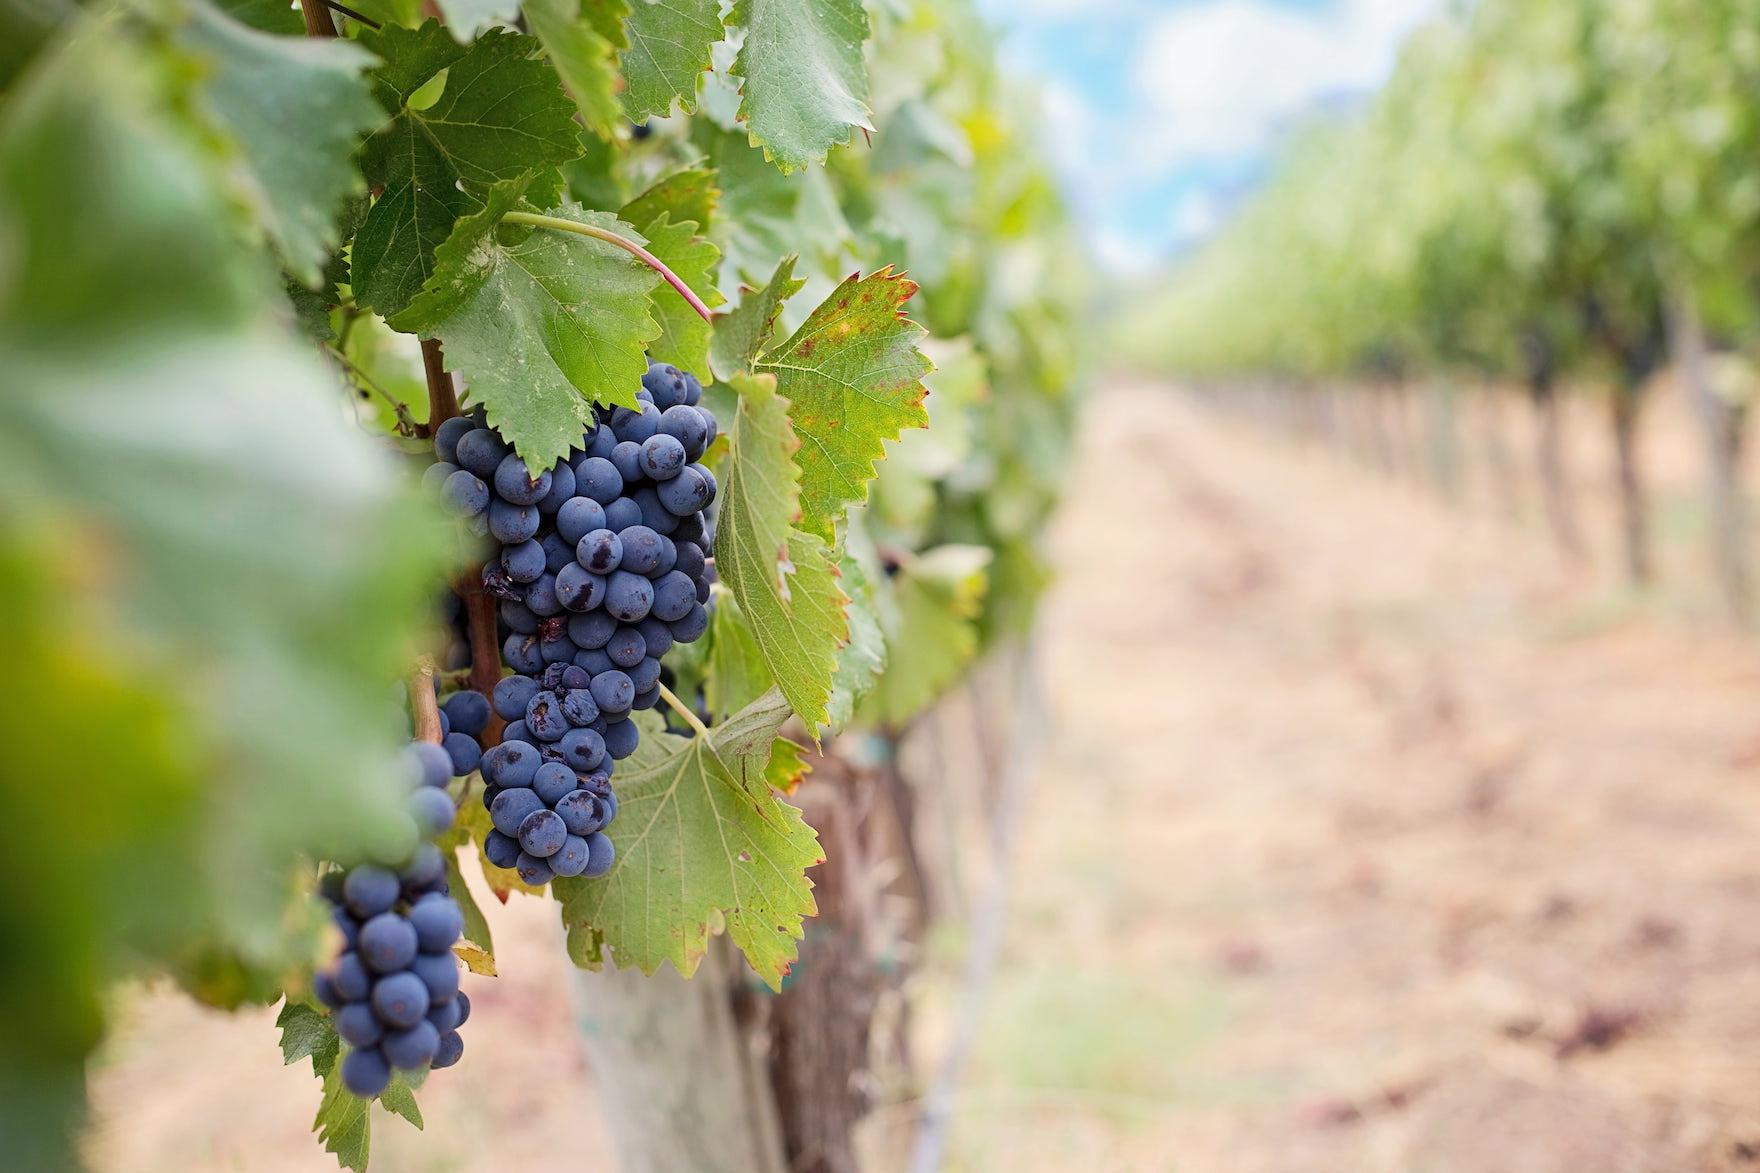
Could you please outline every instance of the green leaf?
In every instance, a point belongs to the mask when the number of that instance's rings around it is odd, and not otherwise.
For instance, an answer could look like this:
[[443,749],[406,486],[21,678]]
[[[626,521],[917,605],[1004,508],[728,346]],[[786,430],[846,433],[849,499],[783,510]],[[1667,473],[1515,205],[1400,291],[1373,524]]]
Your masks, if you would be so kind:
[[632,0],[627,29],[629,46],[620,59],[627,87],[623,98],[631,120],[636,122],[670,114],[675,101],[687,111],[695,109],[698,78],[711,67],[711,47],[725,37],[718,0]]
[[[360,39],[387,62],[375,73],[380,101],[396,117],[366,145],[362,164],[368,180],[383,190],[354,241],[352,283],[357,300],[389,318],[402,312],[435,272],[437,248],[450,237],[458,220],[482,208],[485,188],[564,163],[580,154],[579,132],[574,122],[574,106],[548,64],[535,58],[536,39],[496,29],[461,50],[434,21],[415,31],[392,27]],[[402,104],[444,71],[443,89],[432,103],[419,111]]]
[[584,125],[602,138],[611,139],[622,120],[622,112],[616,91],[617,70],[614,45],[598,30],[593,21],[582,14],[579,0],[525,0],[522,6],[529,26],[543,44],[551,62],[576,105]]
[[848,636],[844,597],[823,542],[790,528],[799,511],[799,469],[793,458],[799,442],[789,424],[787,405],[776,393],[773,378],[747,375],[730,381],[738,396],[732,418],[725,422],[729,453],[715,548],[717,571],[745,615],[764,661],[795,711],[815,731],[830,720],[827,708],[838,649]]
[[892,582],[894,607],[886,622],[888,664],[860,708],[865,719],[884,724],[900,724],[924,709],[958,679],[977,653],[978,643],[977,620],[982,608],[991,553],[985,546],[941,545],[902,565]]
[[459,814],[451,828],[436,841],[445,861],[450,893],[459,906],[464,920],[463,936],[452,948],[470,972],[485,976],[497,976],[490,926],[464,879],[458,856],[459,849],[486,834],[489,823],[488,813],[480,802],[468,797],[460,806]]
[[405,1120],[419,1130],[424,1129],[424,1122],[413,1092],[414,1087],[418,1085],[415,1081],[425,1077],[425,1069],[421,1072],[410,1072],[394,1071],[391,1081],[379,1097],[379,1101],[386,1109]]
[[637,768],[619,775],[620,813],[608,831],[618,856],[610,874],[597,880],[557,879],[551,886],[562,902],[570,954],[578,966],[597,967],[608,957],[651,974],[668,959],[683,976],[693,973],[706,950],[711,926],[719,921],[762,979],[777,990],[796,955],[804,918],[817,912],[806,870],[823,859],[815,834],[795,808],[777,799],[749,764],[761,754],[768,759],[776,730],[789,711],[772,693],[709,737],[681,738],[644,723],[644,751],[631,759]]
[[[674,224],[664,212],[658,218],[639,228],[648,239],[648,250],[685,282],[712,310],[725,300],[714,284],[714,273],[720,254],[715,245],[697,234],[697,225],[690,221]],[[662,331],[649,345],[649,356],[655,361],[668,362],[688,370],[706,375],[709,370],[709,348],[712,332],[711,322],[705,321],[669,283],[661,282],[652,293],[654,312]]]
[[902,305],[916,290],[916,284],[884,268],[865,278],[852,276],[819,306],[786,343],[762,356],[755,369],[775,373],[779,392],[789,401],[789,418],[803,439],[795,458],[801,469],[801,527],[830,541],[847,505],[864,500],[885,440],[897,439],[902,429],[927,425],[922,378],[932,366],[917,347],[925,332],[902,314]]
[[303,1058],[311,1057],[314,1074],[323,1079],[337,1060],[340,1042],[330,1017],[309,1002],[289,1000],[284,1005],[275,1023],[281,1031],[281,1046],[285,1065],[291,1065]]
[[825,159],[829,148],[849,141],[852,128],[873,129],[867,104],[868,82],[863,46],[871,30],[862,0],[736,0],[729,22],[743,30],[744,38],[732,71],[743,80],[740,114],[752,142],[785,173]]
[[[501,218],[518,202],[524,183],[517,182],[492,188],[484,211],[461,222],[451,238],[437,251],[435,275],[392,326],[442,340],[450,368],[465,374],[471,401],[485,406],[490,422],[533,467],[550,467],[578,442],[591,416],[592,401],[632,405],[646,369],[645,348],[659,333],[649,301],[659,277],[624,250],[603,241],[551,229],[500,225]],[[642,245],[646,240],[611,214],[572,207],[550,209],[545,215],[609,229]]]
[[235,19],[262,31],[285,36],[304,36],[304,23],[297,6],[284,0],[217,0],[217,6]]
[[326,1151],[334,1155],[340,1167],[359,1173],[366,1173],[370,1152],[371,1130],[370,1113],[372,1101],[353,1096],[342,1084],[339,1064],[324,1075],[322,1098],[312,1126]]
[[422,22],[422,0],[350,0],[348,6],[382,25],[415,26]]
[[322,267],[339,243],[336,218],[345,196],[364,189],[352,159],[361,138],[383,120],[362,73],[374,59],[360,47],[347,41],[282,37],[259,32],[205,5],[196,5],[183,37],[208,63],[203,109],[227,140],[232,183],[250,207],[289,268],[304,284],[316,285]]
[[791,254],[779,263],[769,282],[760,290],[744,290],[739,305],[716,319],[710,350],[710,363],[715,377],[725,380],[750,371],[755,360],[772,338],[783,304],[806,284],[804,280],[792,278],[797,258]]
[[705,701],[716,720],[723,720],[760,696],[775,684],[755,637],[736,600],[724,596],[710,614],[710,628],[706,636],[708,669],[704,682]]
[[646,226],[665,212],[674,222],[693,221],[700,232],[707,232],[713,222],[720,197],[715,171],[703,168],[685,168],[671,173],[656,181],[623,207],[620,214],[623,219],[645,231]]
[[850,600],[848,609],[849,641],[839,654],[828,709],[832,731],[840,731],[852,719],[857,704],[867,693],[886,666],[886,640],[879,621],[874,587],[863,564],[846,551],[839,563],[843,587]]

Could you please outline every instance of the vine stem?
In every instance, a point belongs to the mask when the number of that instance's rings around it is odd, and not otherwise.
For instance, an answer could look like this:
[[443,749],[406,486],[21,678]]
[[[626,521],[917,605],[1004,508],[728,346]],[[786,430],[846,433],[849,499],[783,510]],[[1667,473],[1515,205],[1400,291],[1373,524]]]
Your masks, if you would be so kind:
[[665,684],[657,684],[662,699],[690,726],[702,737],[709,738],[711,734],[709,729],[692,710],[685,705]]
[[339,35],[328,5],[322,0],[298,0],[308,37],[326,37],[333,38]]
[[713,321],[712,311],[666,264],[640,245],[610,230],[564,218],[524,212],[514,211],[504,215],[504,222],[525,224],[602,240],[630,253],[661,275],[705,321]]
[[440,342],[436,339],[424,339],[420,345],[426,382],[429,394],[429,412],[425,431],[418,434],[430,437],[442,422],[460,414],[455,384],[452,375],[447,371]]
[[418,657],[408,683],[412,716],[415,721],[415,739],[439,744],[442,740],[440,714],[433,684],[437,670],[434,659],[426,654]]

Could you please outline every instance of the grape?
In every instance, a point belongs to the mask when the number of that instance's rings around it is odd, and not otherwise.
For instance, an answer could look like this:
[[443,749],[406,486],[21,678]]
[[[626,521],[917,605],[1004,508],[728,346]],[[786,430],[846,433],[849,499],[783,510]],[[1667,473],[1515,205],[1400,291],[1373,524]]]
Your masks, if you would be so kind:
[[590,691],[602,714],[612,715],[628,712],[634,693],[633,684],[625,673],[614,669],[594,676]]
[[647,654],[646,641],[641,632],[634,627],[619,627],[619,629],[605,646],[605,651],[607,655],[617,667],[628,669],[641,662]]
[[684,619],[693,606],[697,606],[696,581],[690,575],[678,570],[673,570],[656,581],[653,588],[652,615],[659,620],[670,623]]
[[344,1002],[364,1000],[370,991],[371,977],[366,965],[357,951],[350,949],[339,957],[333,970],[328,976],[337,995]]
[[595,573],[585,568],[578,562],[571,562],[560,570],[556,577],[555,597],[568,610],[579,613],[592,610],[600,605],[604,597],[606,581],[602,574]]
[[[640,462],[641,445],[633,441],[621,440],[613,449],[608,459],[618,471],[625,485],[632,485],[638,483],[643,475]],[[611,502],[606,502],[608,510]]]
[[344,883],[345,900],[350,911],[358,917],[365,919],[389,910],[397,899],[401,886],[395,873],[387,869],[370,865],[364,865],[351,870]]
[[639,502],[631,497],[619,497],[606,507],[606,528],[618,532],[630,526],[643,523],[643,513]]
[[668,511],[679,516],[687,516],[700,510],[713,499],[714,493],[705,471],[701,465],[692,464],[686,466],[678,475],[660,484],[656,490],[658,498]]
[[706,532],[704,517],[700,512],[678,519],[677,527],[670,536],[678,543],[689,542],[695,544],[702,550],[707,551]]
[[628,414],[621,426],[614,419],[613,428],[621,440],[642,444],[658,432],[661,414],[659,408],[651,402],[642,403],[641,412]]
[[568,638],[565,625],[558,625],[553,634],[546,633],[541,642],[541,657],[544,665],[561,664],[571,661],[574,655],[578,650]]
[[[590,687],[568,689],[559,694],[559,707],[570,725],[578,728],[587,726],[599,716],[598,707],[591,694]],[[587,675],[583,669],[582,675]]]
[[578,542],[590,532],[605,528],[605,514],[603,506],[588,496],[577,496],[572,498],[557,511],[556,530],[559,540],[568,546],[571,551],[576,549]]
[[[567,765],[577,771],[591,771],[603,761],[606,753],[605,744],[600,734],[589,728],[571,729],[557,744]],[[556,799],[546,798],[547,804],[554,806]],[[569,789],[573,788],[573,778]]]
[[556,875],[568,877],[580,875],[586,868],[590,859],[590,849],[584,838],[571,834],[565,838],[562,846],[549,858],[549,862]]
[[632,710],[648,710],[654,708],[660,701],[660,692],[657,685],[648,689],[637,692],[632,703]]
[[481,479],[468,470],[461,468],[446,477],[443,487],[443,499],[449,510],[459,517],[467,517],[482,513],[490,504],[489,489]]
[[602,506],[608,505],[621,496],[626,478],[621,473],[616,461],[597,457],[589,457],[576,466],[577,494],[591,499]]
[[507,666],[522,674],[529,675],[542,671],[545,663],[540,647],[540,641],[536,635],[524,635],[516,633],[506,640],[503,645],[503,659]]
[[611,723],[607,727],[603,736],[607,752],[614,760],[621,760],[634,752],[639,743],[639,731],[633,721],[625,719]]
[[461,416],[455,416],[441,422],[434,432],[434,448],[438,461],[456,463],[458,442],[464,435],[473,430],[475,426],[469,418]]
[[364,1098],[371,1098],[384,1091],[390,1081],[391,1067],[377,1048],[354,1049],[342,1060],[341,1071],[343,1084],[352,1094]]
[[606,611],[625,623],[636,623],[648,615],[654,598],[653,586],[647,579],[628,571],[618,570],[608,577],[605,604]]
[[407,894],[429,890],[441,884],[445,875],[444,859],[438,848],[431,843],[424,843],[417,846],[408,863],[401,869],[399,876],[403,892]]
[[583,836],[597,830],[605,824],[603,801],[589,791],[577,789],[563,796],[556,804],[554,809],[563,820],[566,829],[571,836]]
[[411,761],[413,773],[419,786],[445,788],[454,774],[451,769],[449,757],[440,745],[424,741],[412,742],[405,752]]
[[507,835],[517,837],[521,825],[526,818],[544,808],[544,803],[531,788],[523,787],[506,790],[496,797],[490,811],[491,819],[495,829]]
[[693,642],[704,634],[708,626],[708,617],[706,609],[701,602],[693,602],[691,609],[685,617],[671,624],[670,629],[675,639],[681,642]]
[[384,1036],[384,1029],[370,1007],[361,999],[340,1007],[334,1017],[337,1034],[354,1048],[369,1048],[377,1045]]
[[391,910],[374,916],[363,925],[360,934],[359,956],[373,972],[381,974],[393,973],[407,967],[418,951],[417,932],[404,917]]
[[510,503],[503,500],[495,500],[488,505],[489,531],[496,540],[508,544],[520,544],[533,537],[539,529],[541,516],[535,505]]
[[507,724],[503,731],[504,742],[522,742],[535,744],[537,740],[531,735],[522,717],[522,719]]
[[550,531],[542,534],[539,540],[546,556],[546,571],[552,575],[575,560],[574,545],[566,540],[557,532]]
[[601,528],[588,533],[579,540],[575,552],[578,565],[595,574],[606,575],[619,568],[624,554],[622,539],[619,534],[607,529]]
[[640,455],[640,465],[643,472],[652,480],[663,481],[678,475],[688,461],[685,447],[679,439],[664,433],[657,433],[643,442]]
[[[547,762],[538,769],[532,788],[546,806],[554,808],[561,798],[576,789],[577,782],[574,771],[567,765],[560,762]],[[571,731],[570,736],[574,733],[587,731]]]
[[700,383],[694,375],[687,371],[681,371],[681,376],[685,389],[685,396],[684,401],[687,405],[696,406],[700,403],[702,388]]
[[[444,952],[422,953],[413,960],[410,969],[422,982],[428,992],[429,1006],[438,1005],[451,1000],[458,991],[459,981],[458,960],[448,948]],[[423,1008],[423,1015],[427,1013],[427,1007]]]
[[423,489],[436,496],[443,494],[446,480],[455,472],[459,470],[457,465],[441,461],[428,466],[421,476],[421,482]]
[[499,604],[500,619],[516,634],[531,635],[538,633],[540,625],[540,618],[520,601],[508,599]]
[[[539,691],[537,683],[528,677],[516,675],[504,678],[498,682],[493,691],[493,709],[502,719],[509,721],[523,718],[526,708],[532,697]],[[484,757],[494,755],[497,751],[492,749]]]
[[607,458],[618,441],[613,430],[602,424],[596,426],[586,437],[588,442],[585,448],[586,456]]
[[538,857],[547,857],[559,849],[566,835],[566,828],[559,816],[549,809],[539,809],[526,816],[519,826],[518,837],[522,848],[527,854]]
[[671,364],[661,363],[650,366],[640,382],[653,398],[654,404],[663,410],[684,402],[685,386],[683,375],[679,368]]
[[529,583],[544,573],[545,557],[541,544],[534,540],[527,539],[516,545],[504,547],[500,560],[502,569],[515,583]]
[[552,692],[544,691],[537,693],[527,707],[526,724],[531,734],[543,742],[556,742],[572,727],[561,710],[558,697]]
[[427,1064],[434,1056],[439,1046],[440,1034],[433,1024],[424,1019],[408,1029],[392,1032],[386,1035],[381,1046],[382,1053],[392,1067],[403,1070],[415,1070]]
[[622,552],[619,568],[638,575],[650,575],[660,566],[663,537],[646,525],[635,525],[625,529],[617,535]]
[[664,409],[660,425],[660,433],[677,441],[687,460],[694,461],[701,457],[709,442],[709,424],[705,422],[709,415],[683,403]]
[[663,535],[670,535],[678,529],[679,519],[662,504],[654,488],[646,486],[636,491],[630,498],[640,510],[640,523]]
[[428,1010],[430,1001],[427,987],[415,973],[405,970],[382,977],[374,986],[370,1000],[375,1013],[384,1024],[392,1028],[406,1029],[422,1019]]
[[509,449],[492,429],[478,427],[468,432],[458,439],[455,450],[457,463],[485,481],[492,481],[501,462],[508,453]]
[[551,474],[546,471],[533,478],[526,462],[516,454],[509,454],[497,466],[493,478],[495,491],[503,500],[514,504],[534,506],[549,493],[552,483]]
[[514,869],[524,883],[536,887],[547,883],[553,876],[552,870],[544,859],[530,855],[522,851],[519,855]]
[[486,858],[497,867],[506,868],[514,868],[520,849],[516,839],[498,830],[492,830],[486,835],[484,843],[484,853]]
[[448,897],[435,894],[421,898],[411,908],[407,921],[416,935],[418,947],[422,952],[437,952],[449,949],[463,932],[464,922],[459,906]]
[[470,735],[459,732],[453,732],[444,739],[443,747],[450,760],[450,768],[454,776],[466,776],[476,769],[480,761],[481,751],[478,741]]
[[424,788],[409,796],[406,802],[406,808],[414,819],[424,837],[436,836],[451,826],[455,817],[455,808],[451,797],[443,790]]
[[587,836],[586,841],[589,851],[589,861],[581,875],[591,878],[603,875],[609,871],[614,861],[615,850],[611,840],[601,831]]
[[[563,608],[558,589],[557,575],[546,572],[528,586],[526,593],[526,607],[539,617],[549,617],[559,614]],[[565,569],[574,564],[570,562],[565,564]]]
[[565,461],[559,461],[549,472],[551,479],[551,486],[547,494],[537,503],[540,510],[547,514],[554,514],[567,502],[575,497],[577,485],[574,469]]
[[700,546],[690,540],[680,540],[674,537],[676,560],[673,569],[694,579],[702,575],[706,565],[705,556]]
[[431,1007],[425,1019],[434,1026],[438,1032],[443,1033],[455,1030],[463,1021],[463,1011],[459,1003],[465,997],[461,994],[451,999]]
[[626,670],[637,693],[642,693],[654,688],[659,682],[661,667],[659,659],[647,653],[644,643],[644,654],[636,664],[629,666]]
[[455,1030],[442,1033],[435,1056],[430,1064],[432,1069],[441,1069],[449,1067],[458,1062],[463,1050],[463,1041],[458,1032]]
[[571,639],[578,647],[588,650],[603,647],[619,627],[616,620],[600,609],[572,617],[568,623],[568,631]]
[[608,656],[601,647],[600,649],[584,649],[576,654],[573,662],[595,677],[616,668]]
[[464,690],[452,694],[441,704],[441,709],[449,717],[454,732],[475,737],[479,736],[487,725],[491,711],[488,699],[484,697],[482,693],[470,690]]

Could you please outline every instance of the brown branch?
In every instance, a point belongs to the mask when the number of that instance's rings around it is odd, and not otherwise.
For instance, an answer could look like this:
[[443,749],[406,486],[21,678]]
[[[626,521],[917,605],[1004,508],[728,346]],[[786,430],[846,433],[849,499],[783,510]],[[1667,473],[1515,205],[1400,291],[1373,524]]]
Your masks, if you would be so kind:
[[349,7],[334,0],[324,0],[326,7],[344,15],[374,30],[378,30],[382,27],[380,23]]
[[425,437],[431,436],[441,423],[460,414],[454,379],[446,369],[441,344],[435,338],[421,341],[421,350],[425,375],[429,394],[429,410],[427,422],[420,434]]
[[411,710],[415,728],[415,739],[439,744],[442,740],[440,713],[433,683],[437,667],[431,656],[419,656],[408,680]]
[[321,37],[334,38],[339,35],[328,6],[321,0],[300,0],[300,6],[305,24],[307,37]]
[[[470,671],[470,686],[488,698],[501,678],[501,649],[498,637],[498,603],[482,588],[480,572],[459,580],[453,588],[465,604],[471,664]],[[485,749],[499,743],[505,722],[491,710],[489,723],[479,740]]]

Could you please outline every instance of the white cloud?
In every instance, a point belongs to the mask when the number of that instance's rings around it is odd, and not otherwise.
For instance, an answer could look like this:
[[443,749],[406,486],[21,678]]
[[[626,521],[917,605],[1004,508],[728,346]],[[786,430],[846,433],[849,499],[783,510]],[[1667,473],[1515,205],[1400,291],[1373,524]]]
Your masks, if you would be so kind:
[[1171,219],[1171,231],[1174,242],[1181,245],[1191,243],[1211,234],[1222,222],[1224,211],[1222,202],[1216,194],[1206,189],[1198,189],[1188,194],[1175,205]]
[[1137,105],[1138,175],[1164,175],[1185,162],[1208,158],[1248,156],[1265,149],[1281,127],[1328,95],[1372,90],[1387,78],[1405,35],[1436,7],[1434,0],[1348,0],[1328,12],[1303,12],[1260,0],[1222,0],[1168,10],[1149,24],[1128,75]]

